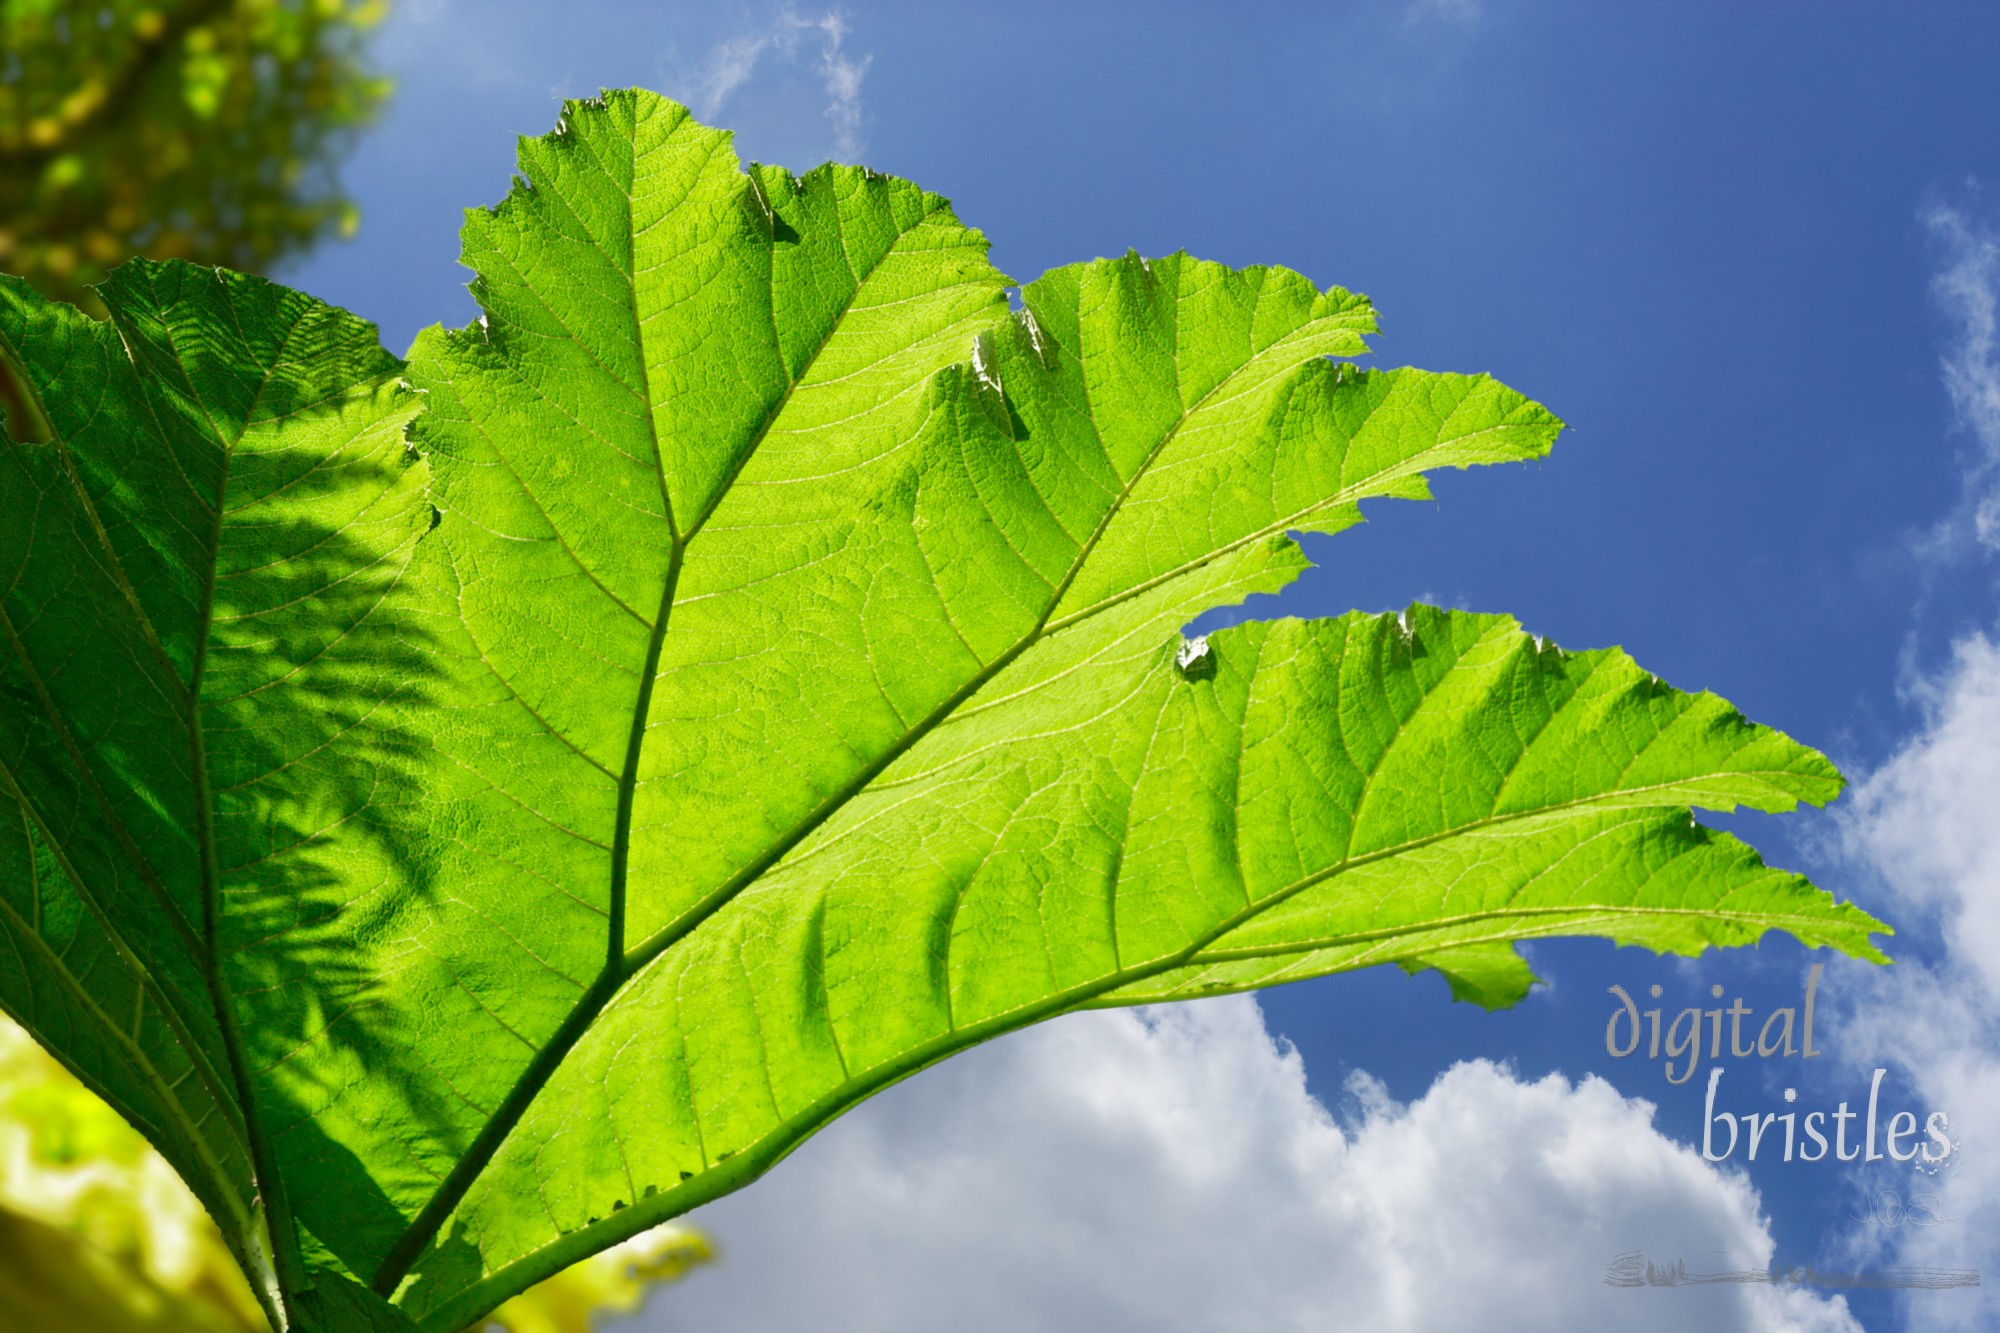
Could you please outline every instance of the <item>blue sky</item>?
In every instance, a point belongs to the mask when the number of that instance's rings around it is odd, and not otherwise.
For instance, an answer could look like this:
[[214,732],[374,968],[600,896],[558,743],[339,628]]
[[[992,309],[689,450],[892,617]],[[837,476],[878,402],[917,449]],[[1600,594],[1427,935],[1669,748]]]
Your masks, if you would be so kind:
[[[2000,834],[2000,660],[1986,648],[2000,618],[2000,532],[1976,522],[2000,461],[2000,378],[1992,338],[2000,229],[2000,11],[1972,4],[1653,5],[1457,0],[1219,6],[1185,3],[710,5],[402,0],[377,41],[397,97],[345,166],[363,229],[282,276],[379,322],[393,350],[425,324],[475,316],[456,258],[460,211],[505,194],[516,134],[546,132],[564,98],[631,83],[662,89],[736,132],[742,156],[803,168],[831,155],[908,177],[949,196],[1014,277],[1127,248],[1287,266],[1371,294],[1385,314],[1378,362],[1496,373],[1571,424],[1545,465],[1438,478],[1436,504],[1378,504],[1365,528],[1308,543],[1320,569],[1244,614],[1322,615],[1424,600],[1513,615],[1569,648],[1619,644],[1675,686],[1709,690],[1830,753],[1863,785],[1832,814],[1716,821],[1898,925],[1894,976],[1830,958],[1820,992],[1822,1060],[1732,1063],[1744,1110],[1865,1098],[1872,1066],[1888,1067],[1884,1107],[1950,1110],[1971,1148],[1946,1187],[1957,1219],[1930,1229],[1843,1221],[1865,1189],[1914,1190],[1909,1172],[1758,1164],[1738,1178],[1687,1160],[1701,1127],[1700,1090],[1603,1051],[1609,985],[1664,986],[1668,1007],[1702,1004],[1715,983],[1760,1010],[1795,1001],[1811,956],[1787,939],[1686,965],[1586,941],[1533,948],[1550,988],[1500,1016],[1448,1004],[1439,981],[1370,974],[1283,988],[1252,1009],[1031,1036],[895,1090],[706,1220],[733,1259],[661,1298],[647,1326],[770,1327],[816,1307],[773,1304],[772,1267],[861,1306],[897,1286],[912,1329],[939,1317],[911,1292],[993,1289],[994,1327],[1033,1326],[1049,1310],[1093,1313],[1041,1327],[1138,1327],[1174,1280],[1176,1246],[1209,1257],[1302,1208],[1314,1220],[1244,1249],[1228,1280],[1295,1296],[1259,1310],[1272,1328],[1334,1300],[1379,1300],[1385,1327],[1448,1327],[1450,1292],[1411,1266],[1421,1234],[1439,1262],[1495,1289],[1558,1252],[1574,1264],[1522,1289],[1523,1327],[1590,1327],[1597,1318],[1757,1329],[1927,1326],[1992,1316],[1979,1292],[1826,1299],[1769,1293],[1583,1290],[1616,1251],[1679,1244],[1807,1264],[1980,1264],[1992,1221],[1976,1102],[1994,1090]],[[1240,1144],[1244,1192],[1182,1179],[1179,1151],[1140,1152],[1200,1125],[1203,1144],[1247,1123],[1299,1156],[1288,1172]],[[1409,1165],[1422,1126],[1483,1153],[1507,1193]],[[985,1153],[1091,1158],[1091,1170],[995,1184]],[[1569,1182],[1518,1135],[1564,1135],[1602,1169]],[[1188,1111],[1176,1129],[1090,1072],[1114,1067]],[[1082,1174],[1128,1205],[1098,1214],[1069,1194]],[[1210,1065],[1231,1070],[1254,1108],[1205,1093]],[[1329,1222],[1319,1190],[1375,1200],[1370,1209]],[[1438,1215],[1461,1207],[1494,1227],[1452,1240]],[[1035,1116],[1077,1133],[1003,1142]],[[1378,1259],[1349,1272],[1327,1252],[1340,1244]]]

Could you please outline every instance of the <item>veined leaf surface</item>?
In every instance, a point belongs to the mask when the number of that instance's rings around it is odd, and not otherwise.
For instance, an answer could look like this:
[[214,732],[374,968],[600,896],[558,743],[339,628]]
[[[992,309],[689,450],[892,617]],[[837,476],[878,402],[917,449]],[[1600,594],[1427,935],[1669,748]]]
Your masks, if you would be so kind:
[[[320,932],[365,930],[372,898],[387,903],[407,881],[387,806],[404,797],[401,710],[413,707],[414,628],[397,603],[403,572],[429,520],[423,469],[402,437],[419,404],[367,324],[265,281],[180,265],[133,263],[100,289],[112,321],[102,325],[0,277],[0,348],[38,403],[42,442],[8,444],[0,464],[0,928],[7,941],[0,1002],[159,1148],[209,1209],[265,1299],[308,1281],[275,1177],[282,1112],[258,1096],[302,1031],[298,1015],[353,991]],[[335,893],[356,904],[343,921],[326,916]]]
[[[1584,933],[1686,953],[1779,930],[1871,958],[1878,923],[1693,821],[1690,808],[1783,810],[1832,798],[1841,782],[1825,759],[1706,696],[1674,692],[1615,651],[1563,653],[1501,617],[1437,611],[1248,624],[1190,643],[1181,630],[1202,611],[1285,586],[1306,564],[1291,532],[1339,532],[1368,498],[1425,496],[1424,471],[1540,457],[1560,428],[1549,412],[1487,377],[1353,368],[1375,321],[1366,299],[1289,272],[1130,256],[1052,271],[1019,293],[937,195],[859,168],[740,168],[723,135],[649,93],[570,105],[557,133],[522,145],[522,183],[464,229],[482,320],[418,338],[399,389],[395,362],[350,346],[360,325],[277,288],[175,268],[133,268],[106,294],[126,344],[7,286],[0,341],[48,411],[51,442],[10,446],[0,502],[36,520],[6,540],[5,792],[22,811],[0,871],[18,969],[0,999],[156,1137],[214,1207],[268,1216],[292,1317],[303,1326],[455,1329],[559,1267],[745,1183],[860,1098],[980,1039],[1077,1007],[1185,998],[1387,962],[1442,970],[1462,997],[1506,1004],[1531,981],[1513,940]],[[293,348],[282,329],[297,310],[342,333],[341,353]]]

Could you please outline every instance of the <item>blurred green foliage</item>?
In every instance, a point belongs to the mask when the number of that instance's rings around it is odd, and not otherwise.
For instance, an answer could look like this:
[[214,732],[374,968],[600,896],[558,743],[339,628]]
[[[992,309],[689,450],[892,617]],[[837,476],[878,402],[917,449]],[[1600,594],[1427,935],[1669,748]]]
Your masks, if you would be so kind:
[[264,1333],[265,1321],[218,1231],[173,1171],[145,1140],[10,1021],[0,1017],[0,1328],[101,1333]]
[[384,0],[0,0],[0,269],[24,275],[47,293],[102,314],[88,287],[127,256],[178,257],[257,273],[329,232],[352,232],[358,213],[341,192],[333,167],[348,138],[381,106],[390,85],[365,66],[363,40],[385,11]]

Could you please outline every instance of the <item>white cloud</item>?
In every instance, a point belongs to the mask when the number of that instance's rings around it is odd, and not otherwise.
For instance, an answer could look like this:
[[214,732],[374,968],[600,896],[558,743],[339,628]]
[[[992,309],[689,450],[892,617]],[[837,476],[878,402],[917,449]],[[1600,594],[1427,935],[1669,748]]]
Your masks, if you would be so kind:
[[2000,645],[1977,635],[1959,644],[1950,670],[1920,691],[1929,718],[1923,731],[1858,787],[1848,807],[1848,833],[1852,846],[1881,873],[1903,899],[1942,911],[1952,958],[1992,996],[2000,996]]
[[735,35],[716,44],[687,84],[686,99],[703,119],[715,118],[736,91],[748,82],[766,53],[791,64],[799,64],[802,44],[816,40],[818,58],[813,67],[828,100],[823,114],[832,124],[836,149],[849,159],[861,152],[861,87],[872,56],[855,57],[842,49],[850,30],[843,15],[836,9],[814,17],[803,16],[788,7],[779,11],[769,28],[761,32]]
[[[1880,876],[1905,927],[1935,926],[1940,946],[1931,962],[1906,958],[1893,968],[1856,978],[1850,1007],[1834,1028],[1834,1048],[1860,1071],[1876,1065],[1899,1068],[1930,1108],[1945,1111],[1962,1149],[1939,1179],[1873,1180],[1868,1187],[1934,1194],[1951,1222],[1887,1231],[1863,1225],[1849,1240],[1855,1252],[1877,1252],[1914,1265],[2000,1270],[2000,797],[2000,638],[1976,634],[1957,643],[1950,665],[1912,690],[1925,713],[1922,727],[1892,758],[1858,785],[1841,822],[1847,856]],[[1939,207],[1925,216],[1942,258],[1930,292],[1952,327],[1941,357],[1942,377],[1959,423],[1974,442],[1958,512],[1940,528],[1928,555],[1951,558],[1968,547],[2000,549],[2000,236],[1990,222],[1961,207]],[[1986,1286],[1948,1301],[1911,1298],[1902,1304],[1911,1328],[1991,1327],[2000,1320],[2000,1297]]]
[[1985,546],[2000,550],[2000,233],[1964,209],[1940,206],[1926,215],[1926,224],[1944,252],[1945,261],[1932,283],[1933,296],[1953,326],[1953,339],[1943,358],[1943,377],[1959,421],[1978,447],[1967,476],[1967,514],[1974,537]]
[[[1937,913],[1944,956],[1931,966],[1908,960],[1871,977],[1835,1031],[1834,1048],[1857,1066],[1898,1066],[1918,1089],[1927,1108],[1944,1110],[1962,1151],[1939,1179],[1878,1180],[1875,1186],[1936,1195],[1949,1222],[1888,1232],[1864,1228],[1853,1238],[1855,1249],[1876,1246],[1905,1264],[2000,1271],[2000,817],[2000,644],[1976,636],[1959,644],[1952,666],[1927,689],[1927,725],[1897,755],[1858,786],[1844,825],[1849,851],[1880,874],[1903,904]],[[1947,1301],[1910,1299],[1903,1304],[1911,1328],[1991,1328],[2000,1314],[2000,1298],[1984,1287]]]
[[1856,1331],[1842,1301],[1762,1285],[1633,1290],[1605,1285],[1606,1267],[1620,1250],[1687,1260],[1690,1269],[1763,1267],[1774,1250],[1753,1189],[1652,1129],[1652,1108],[1596,1079],[1523,1081],[1485,1061],[1454,1066],[1414,1103],[1399,1106],[1365,1076],[1349,1085],[1361,1110],[1344,1130],[1307,1091],[1300,1056],[1268,1035],[1255,1001],[1243,998],[1070,1017],[984,1047],[896,1087],[831,1127],[759,1183],[695,1216],[722,1244],[723,1264],[660,1294],[644,1318],[645,1327],[931,1333],[946,1327],[970,1333],[1371,1329],[1383,1333],[1590,1329]]

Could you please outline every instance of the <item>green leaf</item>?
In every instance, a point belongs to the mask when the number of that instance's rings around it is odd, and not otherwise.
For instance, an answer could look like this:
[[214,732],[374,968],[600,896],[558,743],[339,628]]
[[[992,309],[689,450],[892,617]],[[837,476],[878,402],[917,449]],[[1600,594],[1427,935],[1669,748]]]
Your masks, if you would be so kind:
[[[414,701],[408,673],[417,642],[398,621],[395,589],[429,517],[424,473],[401,437],[418,404],[365,323],[265,281],[177,264],[133,263],[100,290],[113,318],[102,325],[0,276],[0,347],[21,369],[51,438],[0,450],[0,859],[0,921],[12,960],[0,973],[0,1003],[156,1144],[210,1210],[263,1296],[305,1279],[275,1174],[270,1105],[248,1095],[278,1035],[257,1028],[274,1005],[332,1002],[345,966],[336,956],[310,957],[318,899],[386,887],[402,854],[377,812],[398,790],[396,703]],[[317,993],[258,997],[284,965]]]
[[[1870,959],[1878,923],[1693,821],[1690,810],[1825,803],[1841,784],[1826,760],[1705,695],[1675,693],[1616,652],[1562,653],[1504,618],[1440,611],[1247,624],[1190,642],[1182,631],[1200,612],[1284,587],[1307,563],[1291,533],[1341,531],[1369,498],[1423,497],[1425,470],[1541,457],[1560,423],[1488,377],[1354,369],[1375,319],[1366,299],[1285,271],[1132,256],[1054,270],[1018,294],[940,197],[860,168],[740,169],[725,136],[650,93],[611,93],[521,148],[522,182],[464,229],[481,322],[420,336],[404,373],[424,399],[417,416],[380,351],[282,349],[285,318],[351,333],[361,326],[276,288],[174,268],[126,270],[107,297],[131,353],[10,286],[0,336],[49,416],[51,444],[11,446],[6,510],[59,515],[8,560],[5,771],[24,812],[4,882],[17,951],[50,961],[0,998],[89,1078],[168,1127],[143,1094],[183,1100],[217,1200],[268,1203],[281,1283],[301,1328],[382,1326],[360,1283],[432,1333],[454,1330],[565,1265],[750,1181],[844,1108],[973,1042],[1070,1009],[1205,995],[1387,962],[1442,971],[1460,998],[1507,1004],[1531,982],[1514,940],[1583,933],[1685,953],[1781,930]],[[130,1012],[112,922],[180,1028],[77,1018]],[[41,901],[108,906],[55,942]],[[50,333],[98,349],[81,374]],[[213,1089],[162,1061],[213,1065]]]

